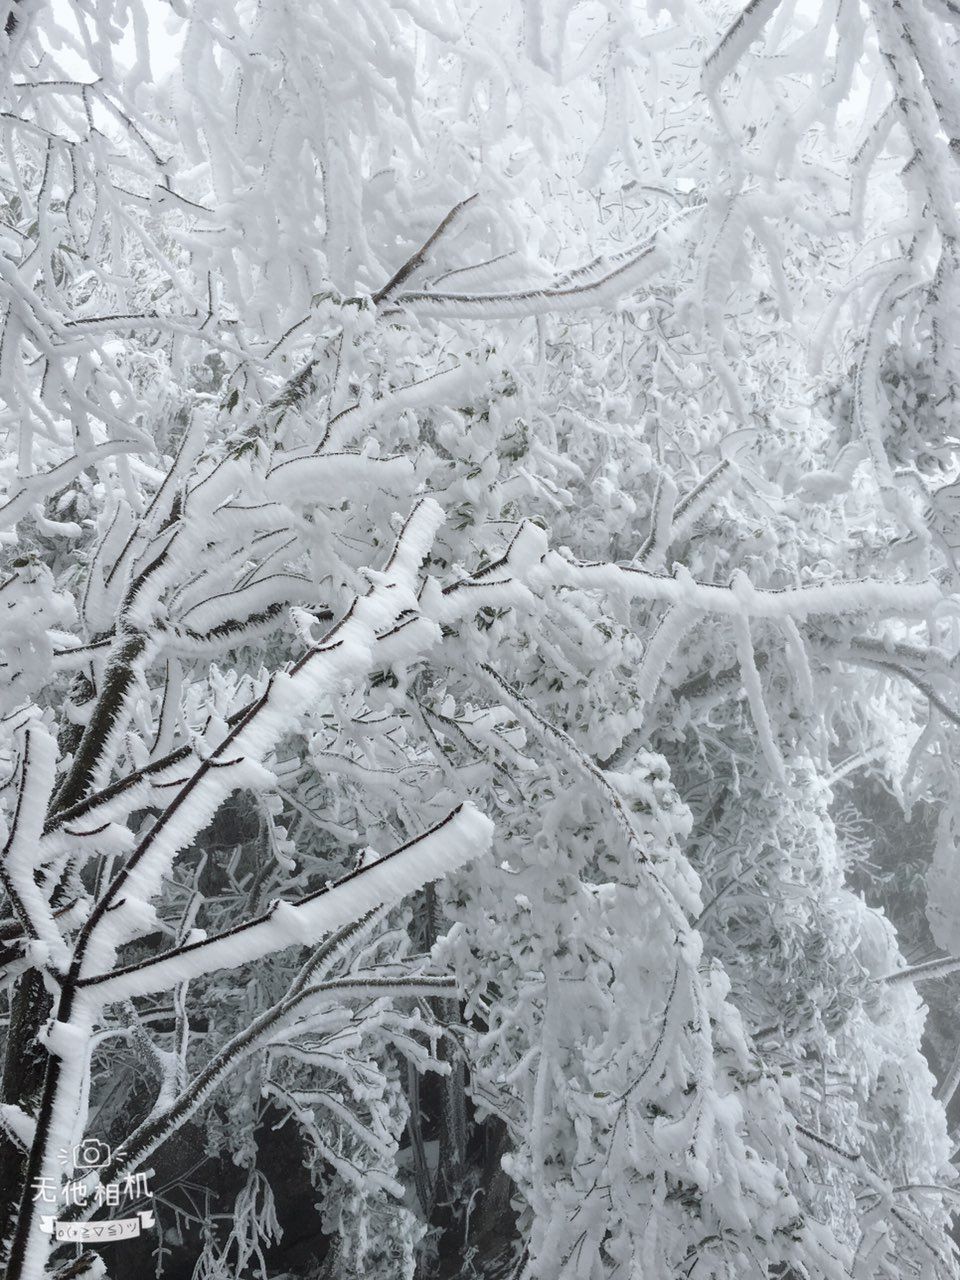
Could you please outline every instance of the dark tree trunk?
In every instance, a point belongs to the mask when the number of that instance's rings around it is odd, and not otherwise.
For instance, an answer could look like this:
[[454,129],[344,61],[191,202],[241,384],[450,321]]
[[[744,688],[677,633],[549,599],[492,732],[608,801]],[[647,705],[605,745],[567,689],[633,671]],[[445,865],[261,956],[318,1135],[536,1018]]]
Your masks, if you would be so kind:
[[[52,1002],[38,971],[30,970],[19,979],[12,999],[0,1093],[0,1101],[18,1106],[32,1115],[42,1087],[46,1062],[46,1053],[38,1042],[38,1030],[49,1015]],[[0,1132],[0,1238],[4,1260],[16,1211],[23,1193],[23,1182],[26,1166],[26,1156],[4,1133]]]

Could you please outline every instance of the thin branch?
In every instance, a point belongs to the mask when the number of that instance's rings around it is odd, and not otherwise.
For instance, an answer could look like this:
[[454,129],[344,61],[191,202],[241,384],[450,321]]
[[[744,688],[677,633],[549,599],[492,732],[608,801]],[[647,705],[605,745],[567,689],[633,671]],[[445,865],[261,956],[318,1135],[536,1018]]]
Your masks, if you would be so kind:
[[378,306],[389,298],[408,279],[428,261],[432,249],[450,230],[469,206],[478,199],[478,193],[474,193],[453,207],[421,246],[399,269],[394,275],[373,297],[374,304]]

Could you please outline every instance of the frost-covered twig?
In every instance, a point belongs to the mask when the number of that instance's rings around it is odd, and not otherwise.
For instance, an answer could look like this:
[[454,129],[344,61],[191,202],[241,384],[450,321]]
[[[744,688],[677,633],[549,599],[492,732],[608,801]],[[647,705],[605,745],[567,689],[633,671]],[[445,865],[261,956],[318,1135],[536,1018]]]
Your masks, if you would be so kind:
[[894,985],[906,982],[913,982],[943,978],[955,972],[960,970],[960,957],[948,956],[903,968],[878,979],[888,985]]
[[397,308],[408,310],[417,317],[448,319],[488,319],[523,318],[540,314],[563,314],[593,306],[609,305],[630,294],[647,282],[666,265],[668,258],[655,238],[652,243],[639,248],[624,262],[599,278],[585,283],[520,291],[514,293],[462,294],[426,291],[396,294],[393,300]]
[[460,219],[465,211],[478,198],[477,194],[473,194],[457,204],[451,209],[421,247],[406,261],[383,287],[373,295],[373,300],[376,305],[380,305],[391,297],[414,274],[429,263],[432,250]]

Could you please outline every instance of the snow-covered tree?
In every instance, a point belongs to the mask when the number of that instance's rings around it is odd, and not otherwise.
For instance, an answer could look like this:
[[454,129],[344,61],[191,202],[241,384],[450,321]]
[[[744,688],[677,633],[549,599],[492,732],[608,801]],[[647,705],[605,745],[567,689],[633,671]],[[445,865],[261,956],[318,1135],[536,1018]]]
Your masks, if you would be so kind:
[[[281,1125],[316,1204],[317,1275],[640,1278],[957,1276],[949,1214],[956,1195],[944,1106],[955,1083],[930,1074],[916,982],[951,970],[907,967],[887,921],[840,813],[845,786],[861,776],[941,814],[930,911],[938,946],[960,951],[950,886],[957,828],[952,690],[957,668],[953,392],[956,280],[955,12],[948,6],[839,4],[816,15],[762,0],[737,13],[715,5],[448,4],[177,1],[162,12],[127,0],[77,0],[52,8],[11,0],[2,48],[0,466],[2,960],[7,981],[0,1198],[8,1280],[103,1274],[124,1247],[61,1264],[36,1190],[51,1189],[61,1221],[98,1215],[98,1191],[146,1168],[183,1184],[182,1137],[234,1166],[201,1213],[158,1197],[158,1262],[182,1243],[197,1277],[270,1274],[283,1204],[266,1136]],[[114,1151],[98,1171],[75,1167],[84,1138]]]

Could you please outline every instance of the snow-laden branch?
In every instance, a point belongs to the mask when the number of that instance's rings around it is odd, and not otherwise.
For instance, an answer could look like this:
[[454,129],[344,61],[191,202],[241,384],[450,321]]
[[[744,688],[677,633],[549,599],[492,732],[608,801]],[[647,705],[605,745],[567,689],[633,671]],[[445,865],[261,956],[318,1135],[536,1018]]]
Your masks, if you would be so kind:
[[677,566],[672,576],[656,574],[638,567],[577,561],[552,551],[545,556],[540,568],[530,575],[530,585],[546,584],[621,591],[630,597],[687,605],[704,613],[776,619],[791,618],[796,621],[824,615],[844,616],[888,610],[904,617],[921,616],[942,597],[936,582],[898,583],[866,578],[842,582],[825,582],[793,588],[756,588],[743,571],[735,571],[726,587],[698,582],[683,566]]
[[914,982],[939,979],[947,976],[960,970],[960,957],[948,956],[904,968],[884,976],[879,980],[888,985],[895,985],[907,982]]
[[710,95],[714,95],[722,80],[732,72],[738,62],[756,40],[760,39],[766,26],[779,7],[781,0],[750,0],[747,5],[728,28],[712,52],[708,56],[702,69],[701,81],[704,91]]
[[392,299],[396,308],[407,310],[419,318],[462,319],[488,319],[523,318],[535,315],[569,313],[593,306],[610,306],[643,286],[669,263],[669,255],[658,236],[651,242],[637,249],[622,263],[598,278],[572,285],[540,288],[507,293],[474,294],[442,293],[429,291],[400,293]]
[[57,745],[41,724],[33,721],[25,731],[21,768],[21,782],[7,840],[0,854],[0,880],[26,937],[42,945],[47,961],[57,968],[63,968],[66,958],[66,948],[49,903],[39,886],[36,874],[43,820],[54,784]]
[[454,621],[482,607],[506,607],[530,599],[530,592],[540,593],[555,587],[571,587],[620,593],[629,598],[680,606],[707,614],[800,621],[821,616],[836,617],[887,611],[906,617],[922,616],[943,596],[937,582],[901,583],[866,578],[849,581],[828,581],[792,588],[756,588],[743,571],[736,571],[726,586],[699,582],[680,564],[670,576],[635,565],[579,561],[564,553],[547,550],[544,533],[527,522],[505,556],[482,571],[444,588],[441,595],[420,596],[426,612],[440,621]]
[[688,629],[700,615],[685,605],[671,605],[664,612],[647,644],[637,675],[636,683],[638,696],[645,701],[652,701],[656,694],[665,669]]
[[226,626],[234,620],[240,620],[279,605],[315,603],[318,598],[316,585],[306,576],[287,573],[276,573],[229,591],[208,597],[181,613],[176,624],[192,633],[210,633]]
[[670,542],[678,541],[686,536],[696,522],[718,498],[736,483],[740,475],[740,469],[732,459],[724,458],[715,466],[677,503],[673,514],[670,535]]
[[634,559],[634,564],[643,565],[665,554],[669,547],[672,535],[675,508],[678,494],[676,486],[670,476],[662,472],[658,477],[653,499],[648,536]]
[[748,619],[739,614],[733,618],[737,654],[745,691],[764,756],[775,778],[782,783],[786,783],[786,773],[783,760],[774,738],[773,730],[763,694],[761,679],[755,656],[753,643]]
[[297,900],[275,902],[266,913],[214,937],[185,945],[145,961],[79,980],[79,987],[95,990],[100,1001],[117,1001],[164,990],[216,970],[235,968],[294,945],[306,945],[382,905],[394,903],[428,883],[447,874],[487,851],[493,838],[493,823],[468,802],[459,806],[428,831],[324,888]]
[[694,524],[723,492],[735,483],[740,473],[736,464],[725,458],[705,476],[679,502],[676,486],[671,478],[663,472],[658,478],[654,495],[648,536],[632,562],[632,566],[653,569],[660,565],[672,544],[687,535]]

